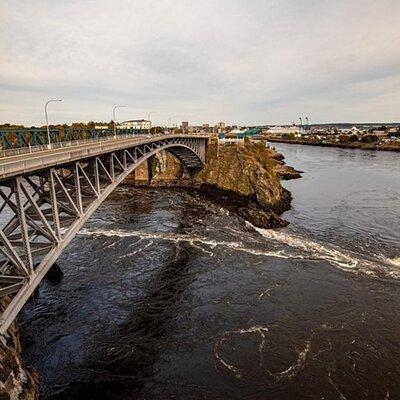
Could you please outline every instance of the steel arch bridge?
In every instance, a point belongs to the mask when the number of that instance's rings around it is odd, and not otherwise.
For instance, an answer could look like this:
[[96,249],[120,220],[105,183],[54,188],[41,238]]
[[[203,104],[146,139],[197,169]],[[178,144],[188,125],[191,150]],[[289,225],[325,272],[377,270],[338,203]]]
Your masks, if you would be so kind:
[[208,136],[194,135],[164,135],[155,137],[139,137],[111,138],[101,141],[65,142],[56,148],[48,149],[42,147],[35,151],[26,149],[21,154],[0,158],[0,220],[2,221],[0,231],[0,297],[7,296],[8,304],[0,316],[0,335],[4,334],[23,306],[60,254],[106,197],[131,173],[151,156],[162,150],[166,150],[176,156],[189,171],[201,169],[205,161],[205,150]]

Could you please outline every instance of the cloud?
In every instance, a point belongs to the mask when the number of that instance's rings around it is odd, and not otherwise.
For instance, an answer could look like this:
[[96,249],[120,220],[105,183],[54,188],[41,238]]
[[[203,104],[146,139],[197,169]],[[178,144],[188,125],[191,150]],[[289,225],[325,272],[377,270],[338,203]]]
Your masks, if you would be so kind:
[[169,116],[179,114],[179,119],[187,119],[193,123],[225,121],[238,124],[285,123],[297,120],[298,115],[308,115],[311,121],[373,121],[398,120],[400,69],[400,31],[397,24],[400,19],[400,3],[396,0],[373,1],[365,0],[312,1],[236,0],[203,1],[185,0],[144,0],[53,1],[3,0],[0,6],[0,88],[2,92],[0,103],[0,116],[2,121],[39,125],[43,123],[43,105],[47,98],[58,97],[64,101],[52,107],[51,119],[58,122],[81,120],[109,120],[113,104],[126,104],[128,108],[119,110],[121,119],[147,116],[147,111],[158,111],[153,117],[156,123],[165,123]]

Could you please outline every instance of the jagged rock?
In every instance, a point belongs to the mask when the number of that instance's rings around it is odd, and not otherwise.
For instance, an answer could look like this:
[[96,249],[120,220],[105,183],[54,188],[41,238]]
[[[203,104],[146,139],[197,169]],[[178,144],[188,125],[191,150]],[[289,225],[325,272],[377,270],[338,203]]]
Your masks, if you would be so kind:
[[215,142],[208,145],[206,156],[206,167],[191,177],[185,169],[176,158],[168,153],[154,157],[150,163],[151,173],[150,186],[173,186],[194,188],[229,207],[235,207],[237,213],[257,226],[264,227],[274,227],[285,226],[286,223],[278,214],[290,209],[291,196],[289,192],[282,187],[280,180],[300,177],[300,172],[291,167],[286,166],[282,160],[283,156],[259,142],[244,141],[244,143],[229,145],[219,145]]
[[[38,374],[21,359],[21,348],[17,323],[14,321],[4,336],[0,337],[0,400],[34,400],[38,399],[38,386],[37,388]],[[0,299],[0,309],[3,310],[10,300],[7,296]]]
[[280,176],[282,180],[288,180],[301,178],[301,173],[303,173],[304,172],[300,171],[297,170],[292,167],[282,164],[278,163],[275,169],[276,173]]
[[276,228],[286,226],[287,222],[284,220],[273,211],[272,210],[266,211],[262,209],[257,209],[246,207],[242,207],[237,210],[238,215],[242,217],[246,220],[250,222],[254,225],[261,228]]

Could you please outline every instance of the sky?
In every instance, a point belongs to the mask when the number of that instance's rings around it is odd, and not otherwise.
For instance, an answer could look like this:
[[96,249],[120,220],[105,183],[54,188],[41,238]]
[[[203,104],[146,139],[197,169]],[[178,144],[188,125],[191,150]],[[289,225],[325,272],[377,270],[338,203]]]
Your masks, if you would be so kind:
[[117,121],[147,117],[150,111],[153,124],[162,125],[188,120],[191,124],[224,122],[238,125],[289,124],[307,116],[311,123],[334,122],[400,122],[400,0],[158,0],[29,0],[0,0],[0,123],[8,122],[39,126],[45,124],[44,105],[47,99],[62,99],[62,102],[49,104],[50,123],[70,123],[76,121],[110,121],[114,104],[127,106],[117,110]]

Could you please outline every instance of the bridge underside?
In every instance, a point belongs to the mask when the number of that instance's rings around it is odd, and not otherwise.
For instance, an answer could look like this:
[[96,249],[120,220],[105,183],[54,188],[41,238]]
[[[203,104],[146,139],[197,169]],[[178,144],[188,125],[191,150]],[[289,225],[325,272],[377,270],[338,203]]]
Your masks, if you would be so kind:
[[113,190],[120,183],[144,161],[161,150],[169,151],[180,160],[190,171],[203,168],[205,149],[205,140],[193,138],[181,139],[168,138],[151,143],[109,153],[9,178],[0,182],[0,196],[3,202],[0,208],[3,223],[0,232],[0,296],[10,296],[10,303],[1,315],[0,324],[0,334],[4,334],[18,313],[62,251],[73,238],[96,209]]

